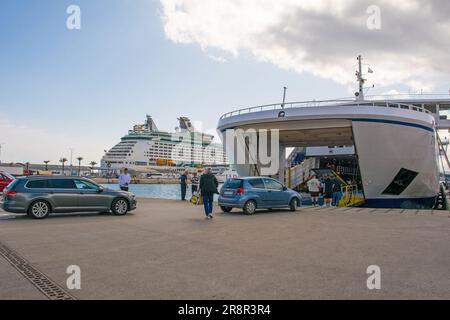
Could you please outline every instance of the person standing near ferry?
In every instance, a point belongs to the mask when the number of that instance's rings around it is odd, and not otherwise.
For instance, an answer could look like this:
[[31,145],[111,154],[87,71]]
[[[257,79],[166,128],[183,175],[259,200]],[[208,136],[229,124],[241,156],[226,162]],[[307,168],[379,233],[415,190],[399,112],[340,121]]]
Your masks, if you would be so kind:
[[340,205],[340,201],[342,197],[341,183],[340,182],[337,178],[334,179],[333,192],[333,201],[332,205],[339,207]]
[[332,180],[330,176],[327,176],[323,184],[324,192],[324,206],[331,206],[333,198],[334,180]]
[[180,175],[180,179],[181,195],[181,200],[183,201],[187,200],[185,199],[186,197],[187,184],[188,176],[188,171],[187,169]]
[[311,179],[307,182],[308,189],[310,193],[312,202],[312,204],[315,208],[318,204],[319,194],[320,193],[321,183],[317,178],[315,174],[314,174]]
[[123,191],[129,191],[129,185],[131,182],[131,177],[129,173],[127,168],[124,168],[122,173],[120,174],[118,179],[120,188]]

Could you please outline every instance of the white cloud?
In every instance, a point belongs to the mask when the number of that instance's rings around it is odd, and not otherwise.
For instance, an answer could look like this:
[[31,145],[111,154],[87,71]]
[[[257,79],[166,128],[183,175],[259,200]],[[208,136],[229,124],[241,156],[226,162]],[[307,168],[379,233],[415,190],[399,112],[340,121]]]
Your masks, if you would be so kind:
[[354,83],[354,74],[357,54],[362,54],[376,72],[370,76],[371,83],[381,86],[401,83],[410,86],[412,90],[431,91],[437,82],[449,78],[450,68],[448,61],[448,53],[450,49],[450,2],[437,0],[424,1],[414,0],[399,0],[394,2],[386,0],[378,0],[377,5],[381,8],[382,30],[370,30],[365,26],[369,16],[366,12],[367,7],[375,3],[371,0],[209,0],[161,0],[164,28],[167,38],[176,43],[187,43],[198,44],[205,52],[209,49],[220,50],[236,57],[243,52],[250,52],[257,60],[271,63],[283,69],[307,72],[348,85]]
[[399,95],[402,93],[397,90],[393,89],[382,93],[381,95],[388,95],[392,96]]
[[227,59],[221,56],[209,55],[207,56],[214,61],[221,63],[223,63],[227,62]]

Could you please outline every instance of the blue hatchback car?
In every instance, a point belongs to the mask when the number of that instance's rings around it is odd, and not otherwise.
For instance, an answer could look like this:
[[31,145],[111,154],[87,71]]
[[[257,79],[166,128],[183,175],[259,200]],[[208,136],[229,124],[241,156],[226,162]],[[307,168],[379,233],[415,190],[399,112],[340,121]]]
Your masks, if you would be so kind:
[[292,211],[296,211],[301,204],[301,198],[300,194],[293,190],[287,188],[275,179],[260,177],[249,177],[245,178],[237,178],[228,180],[222,187],[218,201],[219,205],[224,212],[229,212],[234,208],[243,209],[244,213],[251,215],[258,209],[275,209],[288,208]]

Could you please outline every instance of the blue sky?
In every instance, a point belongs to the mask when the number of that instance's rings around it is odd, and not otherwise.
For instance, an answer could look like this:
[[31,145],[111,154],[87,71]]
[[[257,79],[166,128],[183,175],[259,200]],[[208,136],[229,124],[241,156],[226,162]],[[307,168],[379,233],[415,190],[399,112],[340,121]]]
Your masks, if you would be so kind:
[[[203,128],[210,131],[214,129],[221,114],[239,107],[280,102],[282,95],[282,86],[288,86],[288,100],[323,99],[349,96],[349,85],[323,75],[312,75],[313,70],[281,67],[269,59],[258,58],[250,48],[240,48],[239,55],[235,56],[216,46],[189,41],[178,41],[167,35],[164,28],[173,21],[164,21],[161,16],[165,14],[161,2],[148,0],[43,0],[39,1],[5,0],[0,5],[0,124],[3,162],[41,162],[46,159],[56,162],[62,156],[68,157],[70,147],[75,149],[74,156],[82,156],[88,161],[99,161],[104,149],[109,149],[136,123],[142,123],[146,114],[151,114],[160,129],[171,130],[177,125],[176,117],[182,115],[203,123]],[[66,8],[72,4],[80,5],[82,30],[71,30],[66,29]],[[389,85],[376,90],[387,91],[392,89],[409,90],[404,84]],[[447,92],[447,81],[435,85],[436,91]],[[225,62],[216,61],[210,55],[225,57]]]

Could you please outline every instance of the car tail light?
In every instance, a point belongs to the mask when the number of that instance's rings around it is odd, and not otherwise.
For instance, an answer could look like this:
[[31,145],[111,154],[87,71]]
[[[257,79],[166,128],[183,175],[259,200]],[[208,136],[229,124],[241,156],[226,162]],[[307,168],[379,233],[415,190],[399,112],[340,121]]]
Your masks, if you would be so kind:
[[9,196],[13,196],[17,195],[17,191],[8,190],[4,190],[3,194]]
[[245,188],[241,187],[237,189],[237,193],[238,195],[243,194],[245,190],[243,189]]

